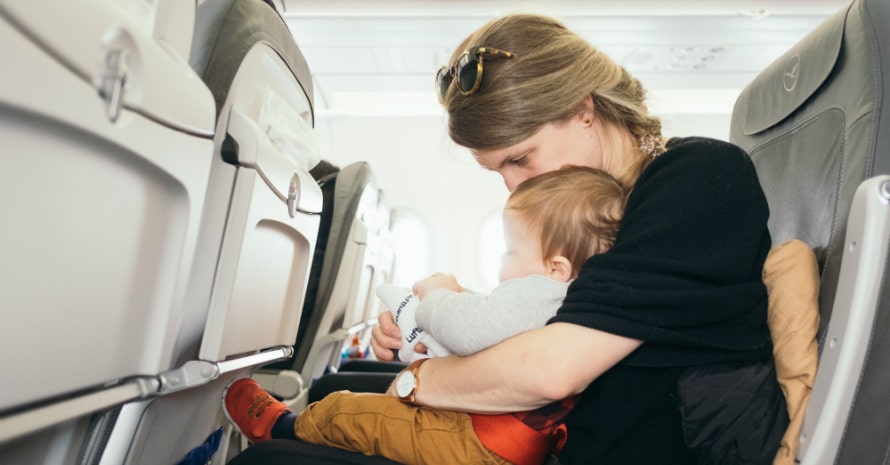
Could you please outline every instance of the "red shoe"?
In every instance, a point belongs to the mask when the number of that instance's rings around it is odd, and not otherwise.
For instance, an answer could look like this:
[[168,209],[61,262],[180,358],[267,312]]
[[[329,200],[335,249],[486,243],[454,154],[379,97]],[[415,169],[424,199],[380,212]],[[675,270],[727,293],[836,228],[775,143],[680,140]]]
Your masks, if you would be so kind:
[[286,405],[271,396],[257,383],[252,378],[240,378],[231,383],[224,391],[223,411],[228,419],[252,443],[271,439],[271,431],[277,419],[283,414],[289,411]]

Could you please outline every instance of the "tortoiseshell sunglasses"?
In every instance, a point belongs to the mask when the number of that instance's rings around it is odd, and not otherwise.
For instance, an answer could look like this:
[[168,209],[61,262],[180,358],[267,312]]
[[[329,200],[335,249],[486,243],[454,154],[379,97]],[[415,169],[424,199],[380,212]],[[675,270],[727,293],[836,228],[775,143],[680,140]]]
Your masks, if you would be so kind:
[[450,67],[442,66],[438,71],[436,77],[436,86],[439,102],[443,104],[448,87],[455,80],[459,91],[464,96],[471,95],[477,91],[481,83],[483,71],[483,64],[486,59],[509,59],[514,57],[514,53],[481,46],[463,52],[454,65]]

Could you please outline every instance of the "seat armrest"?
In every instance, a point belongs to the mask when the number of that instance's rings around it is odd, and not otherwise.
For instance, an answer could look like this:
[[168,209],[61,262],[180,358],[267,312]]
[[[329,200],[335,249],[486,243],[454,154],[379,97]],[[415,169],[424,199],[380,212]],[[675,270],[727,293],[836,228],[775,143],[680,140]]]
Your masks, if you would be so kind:
[[331,392],[342,390],[349,390],[355,392],[361,392],[384,393],[395,378],[396,373],[352,372],[340,372],[325,375],[321,377],[313,383],[309,390],[308,402],[314,402],[321,399]]
[[408,362],[386,362],[377,360],[359,359],[345,361],[341,364],[338,371],[339,373],[348,372],[381,373],[397,373],[403,370],[408,366]]
[[258,370],[251,376],[261,387],[274,396],[281,399],[291,399],[297,397],[304,388],[304,384],[301,375],[295,371],[289,370]]

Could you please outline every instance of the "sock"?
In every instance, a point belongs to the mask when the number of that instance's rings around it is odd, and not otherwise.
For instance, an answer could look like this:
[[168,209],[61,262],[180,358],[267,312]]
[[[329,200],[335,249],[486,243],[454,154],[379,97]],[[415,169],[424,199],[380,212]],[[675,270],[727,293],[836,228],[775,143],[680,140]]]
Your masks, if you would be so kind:
[[279,416],[272,428],[270,433],[272,439],[296,439],[294,429],[295,421],[298,415],[288,411]]

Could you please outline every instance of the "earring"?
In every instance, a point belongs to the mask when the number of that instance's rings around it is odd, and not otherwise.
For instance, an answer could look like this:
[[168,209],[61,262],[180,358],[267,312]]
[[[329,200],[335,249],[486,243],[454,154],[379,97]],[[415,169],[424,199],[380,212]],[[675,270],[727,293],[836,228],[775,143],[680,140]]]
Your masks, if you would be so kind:
[[585,118],[584,123],[586,127],[590,127],[592,124],[592,120],[588,119],[586,119]]
[[655,157],[659,155],[665,151],[665,139],[660,135],[646,134],[640,138],[640,149],[644,155]]

